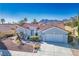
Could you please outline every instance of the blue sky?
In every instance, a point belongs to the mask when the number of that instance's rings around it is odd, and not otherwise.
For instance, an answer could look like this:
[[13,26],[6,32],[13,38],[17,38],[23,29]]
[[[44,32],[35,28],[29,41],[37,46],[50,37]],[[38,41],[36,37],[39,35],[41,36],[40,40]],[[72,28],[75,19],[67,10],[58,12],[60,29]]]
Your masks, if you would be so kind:
[[30,23],[33,19],[37,19],[38,21],[42,19],[51,19],[49,20],[53,19],[57,19],[60,20],[71,17],[72,16],[78,15],[77,14],[79,11],[79,4],[75,3],[77,4],[71,3],[73,4],[69,3],[70,4],[66,3],[58,3],[60,4],[56,3],[38,3],[40,4],[36,3],[38,4],[34,3],[3,3],[5,4],[1,3],[3,4],[0,3],[0,18],[5,18],[7,22],[11,22],[16,21],[16,22],[23,19],[24,17],[28,17],[27,18]]

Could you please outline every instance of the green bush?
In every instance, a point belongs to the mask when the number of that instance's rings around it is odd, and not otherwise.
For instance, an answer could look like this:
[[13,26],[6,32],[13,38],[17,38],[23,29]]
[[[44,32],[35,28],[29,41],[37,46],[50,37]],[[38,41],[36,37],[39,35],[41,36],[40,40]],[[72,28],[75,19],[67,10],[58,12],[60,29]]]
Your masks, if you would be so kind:
[[38,36],[38,33],[36,31],[35,35]]
[[27,38],[29,41],[30,37],[30,36],[28,36]]
[[73,37],[72,36],[68,36],[68,43],[71,43],[73,41]]
[[39,42],[40,40],[39,41],[39,36],[31,36],[30,39],[32,41]]
[[77,36],[76,35],[76,39],[78,42],[79,44],[79,37]]
[[68,43],[71,43],[73,41],[73,37],[71,32],[69,32],[68,35]]

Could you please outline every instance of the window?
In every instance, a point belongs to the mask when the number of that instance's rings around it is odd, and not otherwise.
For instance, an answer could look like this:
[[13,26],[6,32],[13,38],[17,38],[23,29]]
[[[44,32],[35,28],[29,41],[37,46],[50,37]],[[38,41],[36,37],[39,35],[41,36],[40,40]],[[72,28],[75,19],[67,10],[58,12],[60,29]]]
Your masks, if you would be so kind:
[[34,30],[31,30],[31,35],[34,35]]

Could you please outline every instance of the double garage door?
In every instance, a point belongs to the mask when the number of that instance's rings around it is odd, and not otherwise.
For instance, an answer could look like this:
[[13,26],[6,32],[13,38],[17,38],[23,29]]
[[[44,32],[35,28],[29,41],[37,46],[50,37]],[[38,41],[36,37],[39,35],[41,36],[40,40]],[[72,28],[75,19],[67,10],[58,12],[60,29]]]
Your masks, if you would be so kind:
[[43,37],[43,41],[47,41],[58,42],[67,43],[67,35],[63,34],[44,34]]

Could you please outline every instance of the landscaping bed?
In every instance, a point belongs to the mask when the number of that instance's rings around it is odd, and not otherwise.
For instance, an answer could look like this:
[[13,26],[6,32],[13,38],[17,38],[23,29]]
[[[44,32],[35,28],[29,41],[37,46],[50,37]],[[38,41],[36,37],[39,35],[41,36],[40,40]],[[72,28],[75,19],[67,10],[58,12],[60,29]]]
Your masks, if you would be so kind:
[[[34,48],[34,42],[32,45],[32,43],[20,45],[18,45],[14,43],[13,42],[12,40],[8,39],[4,40],[2,40],[2,41],[7,48],[9,50],[18,51],[29,52],[33,52]],[[37,50],[36,49],[36,51],[37,51]]]
[[77,49],[72,49],[72,54],[75,56],[79,56],[79,50]]
[[75,44],[71,44],[73,45],[70,45],[72,52],[73,55],[75,56],[79,56],[79,46]]

